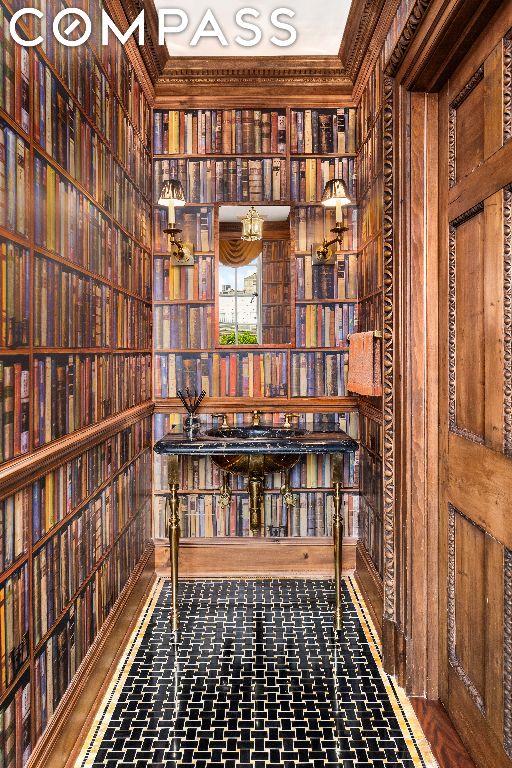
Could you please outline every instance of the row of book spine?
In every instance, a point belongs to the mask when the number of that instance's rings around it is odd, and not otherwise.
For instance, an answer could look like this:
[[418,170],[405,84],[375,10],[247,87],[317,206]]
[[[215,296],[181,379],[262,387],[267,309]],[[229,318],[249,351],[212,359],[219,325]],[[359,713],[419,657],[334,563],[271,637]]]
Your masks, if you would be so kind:
[[154,257],[154,275],[153,298],[160,301],[187,300],[192,302],[196,300],[209,300],[214,301],[214,257],[209,255],[195,255],[194,260],[194,267],[186,269],[171,265],[170,257]]
[[307,109],[303,110],[291,109],[290,152],[301,154],[356,153],[357,110],[349,108],[339,108],[335,110],[325,110]]
[[[177,208],[176,213],[176,226],[181,229],[181,237],[184,242],[192,242],[194,250],[210,254],[214,248],[213,208],[204,206],[200,208]],[[170,253],[172,247],[169,241],[169,237],[163,231],[168,225],[168,212],[159,207],[154,210],[154,220],[153,237],[154,251],[158,253]]]
[[347,395],[346,385],[348,373],[348,352],[291,352],[291,397],[342,397]]
[[361,250],[358,261],[358,279],[360,291],[360,296],[364,297],[383,288],[383,246],[382,235],[379,234],[372,240]]
[[25,563],[0,584],[0,694],[8,688],[28,657],[29,649],[29,573],[28,564]]
[[359,318],[358,325],[361,332],[376,330],[381,330],[383,326],[383,320],[384,316],[383,311],[384,300],[382,290],[380,292],[361,301],[359,305]]
[[[209,457],[185,458],[184,456],[180,462],[180,487],[183,492],[189,491],[199,491],[218,490],[222,484],[223,472],[212,461]],[[323,488],[327,490],[332,489],[331,457],[311,455],[301,459],[289,473],[291,487],[297,491],[310,489],[314,490]],[[354,451],[342,455],[340,460],[343,476],[343,484],[345,488],[358,487],[358,464]],[[157,461],[155,465],[155,486],[157,491],[166,491],[168,486],[167,475],[167,460],[164,456],[161,461]],[[269,490],[280,490],[282,483],[282,472],[268,473],[265,477],[265,488]],[[230,481],[232,489],[238,491],[247,491],[247,479],[240,476],[231,476]]]
[[151,326],[152,318],[150,306],[135,298],[114,290],[113,299],[113,344],[116,349],[150,349],[152,342]]
[[12,361],[7,358],[0,361],[0,460],[5,461],[27,452],[29,448],[29,375],[28,360]]
[[207,349],[213,347],[214,309],[214,304],[200,305],[186,304],[188,305],[172,305],[156,306],[153,311],[154,345],[155,349]]
[[35,142],[51,157],[74,179],[82,185],[96,201],[107,210],[111,210],[112,170],[112,157],[109,147],[103,141],[98,133],[84,117],[78,107],[43,60],[38,58],[34,67],[34,87],[35,91],[33,125]]
[[382,106],[382,73],[383,69],[380,57],[371,73],[363,92],[358,106],[358,110],[360,126],[359,134],[361,143],[364,140],[372,126]]
[[30,254],[27,249],[9,240],[0,238],[0,347],[17,347],[26,346],[29,341],[30,268]]
[[[151,419],[147,417],[95,446],[77,457],[55,469],[34,482],[30,488],[21,491],[28,496],[23,505],[28,504],[26,521],[32,520],[32,543],[36,543],[77,508],[122,467],[151,445]],[[4,504],[13,499],[16,506],[16,497],[10,497]],[[24,523],[23,530],[27,527]]]
[[79,591],[98,563],[128,523],[148,500],[151,483],[151,455],[148,451],[134,461],[132,465],[115,478],[112,484],[103,489],[96,497],[86,504],[68,524],[60,528],[55,535],[36,551],[33,560],[34,586],[34,641],[36,646],[52,627],[72,599]]
[[7,10],[5,5],[1,2],[0,7],[0,109],[7,113],[22,129],[26,133],[30,133],[30,92],[29,83],[30,61],[28,48],[16,44],[10,33],[9,26],[11,15]]
[[151,357],[145,354],[113,355],[99,354],[47,355],[34,359],[32,416],[34,447],[37,447],[146,401],[150,397]]
[[113,211],[115,219],[136,240],[146,248],[151,248],[151,208],[149,204],[118,163],[114,162],[114,182]]
[[328,347],[346,347],[348,343],[347,337],[354,332],[357,326],[357,306],[352,304],[319,305],[311,304],[298,307],[296,313],[296,333],[295,342],[297,347],[315,348]]
[[324,158],[292,159],[290,165],[290,200],[300,202],[313,203],[321,201],[327,181],[337,178],[343,178],[347,185],[349,194],[355,198],[354,165],[354,158]]
[[360,148],[358,156],[358,193],[361,198],[371,185],[377,175],[383,171],[383,160],[382,123],[382,115],[379,115],[373,128],[370,132],[366,140]]
[[372,185],[366,194],[362,202],[360,213],[361,244],[365,243],[381,229],[383,225],[383,180],[382,175],[378,175],[375,179]]
[[273,111],[257,109],[236,109],[208,110],[177,110],[155,111],[154,116],[154,142],[153,146],[155,154],[203,154],[274,154],[286,152],[286,113],[282,111]]
[[0,707],[0,755],[2,755],[4,768],[24,768],[28,761],[32,750],[31,735],[31,691],[30,676],[26,672],[16,689]]
[[116,98],[114,105],[114,121],[113,130],[115,155],[125,168],[134,183],[143,193],[147,198],[151,198],[151,158],[138,131],[134,128],[123,109],[120,103]]
[[[318,205],[297,206],[294,212],[295,234],[295,251],[303,253],[309,251],[312,244],[321,243],[324,238],[332,239],[331,229],[335,226],[336,213],[334,209]],[[343,235],[343,250],[356,250],[357,244],[358,209],[353,207],[347,207],[344,212],[343,220],[347,230]]]
[[99,275],[109,276],[110,265],[109,258],[112,236],[112,228],[110,222],[91,201],[81,193],[50,164],[36,155],[34,161],[35,196],[34,201],[34,238],[36,245],[48,250]]
[[[294,493],[294,506],[286,506],[280,494],[265,494],[264,501],[263,528],[266,537],[307,537],[332,536],[333,493],[315,492]],[[247,537],[251,536],[250,527],[249,496],[245,493],[234,493],[228,507],[221,507],[217,496],[213,494],[201,494],[191,495],[184,499],[180,509],[180,525],[181,533],[184,538],[220,538]],[[345,535],[350,536],[357,535],[358,499],[357,493],[344,493],[342,508]],[[165,497],[158,497],[155,518],[155,538],[165,538],[165,528],[167,516]]]
[[231,202],[275,202],[288,199],[287,162],[281,158],[236,158],[221,160],[216,159],[206,160],[181,159],[157,160],[154,164],[154,195],[157,202],[163,182],[169,179],[180,179],[188,202],[195,203]]
[[115,544],[111,551],[73,602],[36,657],[35,664],[35,729],[37,739],[43,733],[68,686],[99,631],[113,608],[116,601],[143,552],[149,535],[147,500],[144,505]]
[[383,425],[378,421],[364,414],[361,414],[360,421],[360,436],[361,446],[368,448],[374,453],[381,457],[383,454]]
[[47,12],[41,20],[34,19],[34,34],[43,36],[41,49],[59,76],[97,125],[106,127],[112,125],[109,116],[115,95],[120,101],[132,124],[140,134],[147,150],[151,145],[151,109],[140,82],[131,65],[121,43],[111,34],[108,46],[102,45],[99,33],[101,29],[101,8],[100,3],[86,3],[86,11],[91,18],[92,32],[87,44],[74,47],[64,46],[58,43],[52,32],[53,15]]
[[114,225],[113,230],[112,259],[112,270],[114,282],[121,287],[134,293],[146,300],[150,300],[152,279],[151,270],[151,255],[131,238]]
[[279,351],[257,352],[236,351],[238,352],[189,354],[183,353],[155,354],[155,380],[154,393],[157,398],[176,398],[178,390],[189,388],[205,389],[208,397],[286,397],[288,392],[287,378],[288,366],[288,353]]
[[23,236],[28,236],[29,232],[29,158],[30,154],[28,145],[23,138],[0,119],[0,226]]
[[28,488],[24,488],[0,501],[0,574],[27,552],[29,528],[30,492]]
[[296,256],[296,300],[310,300],[349,299],[358,300],[358,258],[356,254],[337,254],[335,263],[326,265],[322,264],[313,265],[313,258],[311,254]]

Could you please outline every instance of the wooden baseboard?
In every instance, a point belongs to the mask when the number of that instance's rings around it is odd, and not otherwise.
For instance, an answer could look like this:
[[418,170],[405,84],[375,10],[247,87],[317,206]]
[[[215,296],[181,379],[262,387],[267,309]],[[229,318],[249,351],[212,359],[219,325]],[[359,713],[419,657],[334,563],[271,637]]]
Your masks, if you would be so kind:
[[371,560],[363,544],[359,541],[356,548],[356,557],[355,578],[362,593],[373,622],[382,642],[383,616],[383,586],[382,581]]
[[456,731],[442,704],[437,701],[430,701],[412,696],[410,700],[422,729],[431,747],[432,752],[439,765],[439,768],[476,768],[474,764]]
[[[181,577],[240,577],[244,576],[265,577],[299,576],[332,578],[334,574],[333,547],[331,538],[311,539],[312,538],[264,540],[233,538],[234,539],[189,539],[180,542],[179,564]],[[169,545],[163,540],[156,540],[155,563],[157,574],[170,575]],[[345,539],[343,545],[343,570],[347,573],[353,572],[355,564],[356,539]]]
[[154,544],[150,543],[135,570],[128,581],[90,649],[84,659],[30,758],[28,768],[69,768],[74,765],[80,747],[87,733],[98,702],[103,693],[137,618],[148,590],[154,578]]

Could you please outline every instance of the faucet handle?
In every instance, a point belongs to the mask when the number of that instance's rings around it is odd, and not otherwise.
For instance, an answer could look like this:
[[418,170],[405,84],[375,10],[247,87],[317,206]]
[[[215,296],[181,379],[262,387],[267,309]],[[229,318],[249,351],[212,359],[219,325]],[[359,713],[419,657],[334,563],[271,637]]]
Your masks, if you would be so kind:
[[253,413],[253,426],[258,426],[260,423],[260,416],[261,412],[258,410],[254,410]]
[[282,425],[286,428],[291,428],[292,424],[292,419],[295,418],[299,418],[301,414],[291,413],[286,413],[284,419],[284,425]]
[[226,428],[230,426],[227,420],[227,414],[225,413],[215,413],[217,414],[212,414],[212,417],[215,418],[222,419],[221,426],[222,428]]

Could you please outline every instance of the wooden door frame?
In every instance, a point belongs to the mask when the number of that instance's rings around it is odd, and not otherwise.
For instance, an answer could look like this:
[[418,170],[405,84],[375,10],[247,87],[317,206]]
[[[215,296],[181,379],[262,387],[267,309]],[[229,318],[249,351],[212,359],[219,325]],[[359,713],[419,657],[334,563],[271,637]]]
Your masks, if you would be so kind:
[[384,78],[383,120],[384,146],[384,578],[383,654],[386,671],[395,674],[410,694],[438,699],[440,670],[439,605],[443,606],[444,587],[438,583],[438,539],[439,386],[438,377],[439,325],[437,312],[439,289],[438,240],[438,168],[439,153],[438,120],[438,92],[502,3],[492,0],[477,3],[472,0],[417,0],[402,34],[386,66]]

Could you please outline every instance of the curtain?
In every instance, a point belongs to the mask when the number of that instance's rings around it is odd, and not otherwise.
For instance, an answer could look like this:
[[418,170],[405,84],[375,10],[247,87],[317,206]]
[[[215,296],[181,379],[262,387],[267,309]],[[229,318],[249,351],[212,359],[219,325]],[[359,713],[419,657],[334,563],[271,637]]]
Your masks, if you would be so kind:
[[259,256],[262,250],[262,241],[257,241],[253,242],[240,240],[228,240],[220,239],[220,260],[222,264],[234,267],[241,267],[250,264],[253,260]]

